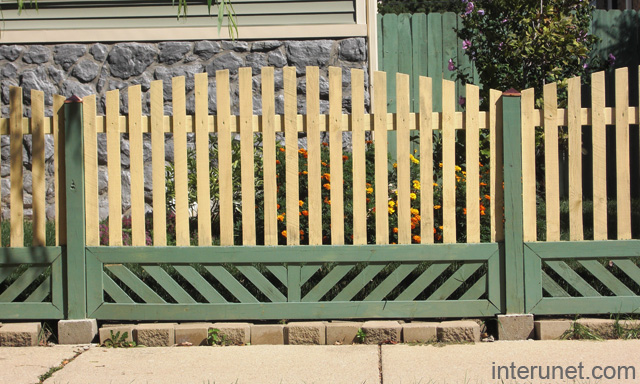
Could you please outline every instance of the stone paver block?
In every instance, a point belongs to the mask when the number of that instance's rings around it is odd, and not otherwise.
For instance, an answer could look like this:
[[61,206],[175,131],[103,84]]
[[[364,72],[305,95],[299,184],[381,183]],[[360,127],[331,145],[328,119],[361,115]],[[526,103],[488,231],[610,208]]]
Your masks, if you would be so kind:
[[358,331],[362,326],[362,322],[339,322],[334,322],[326,324],[326,345],[349,345],[358,342],[356,338]]
[[541,340],[556,340],[561,338],[561,336],[571,328],[573,321],[569,320],[539,320],[534,322],[534,327],[536,339]]
[[365,342],[367,344],[377,344],[389,342],[401,342],[402,326],[396,321],[367,321],[362,326],[362,330],[366,333]]
[[211,326],[211,328],[219,330],[219,336],[224,339],[224,343],[227,345],[245,345],[251,343],[251,324],[247,323],[216,323]]
[[516,314],[512,315],[497,315],[498,321],[498,340],[526,340],[534,337],[534,318],[532,314]]
[[443,342],[452,342],[456,343],[463,342],[480,342],[480,326],[474,321],[468,321],[462,320],[460,321],[449,321],[440,323],[437,329],[438,341]]
[[194,346],[203,346],[208,345],[208,330],[212,327],[212,323],[183,323],[175,326],[174,330],[175,332],[175,343],[178,345],[189,345],[185,343],[189,343]]
[[40,323],[11,323],[5,324],[0,329],[0,347],[13,347],[38,346],[38,338],[41,328]]
[[136,325],[130,324],[119,324],[117,325],[112,325],[107,327],[103,326],[99,331],[99,335],[100,345],[104,345],[105,341],[111,339],[111,331],[115,337],[119,331],[120,333],[119,337],[123,336],[126,331],[127,337],[126,336],[125,341],[129,342],[133,341],[133,331]]
[[292,345],[322,345],[326,344],[326,328],[324,323],[320,322],[297,322],[293,323],[289,323],[285,328],[285,343]]
[[59,344],[89,344],[95,339],[98,333],[97,321],[94,319],[82,319],[78,320],[60,320],[58,323],[58,340]]
[[279,324],[265,325],[255,325],[255,324],[251,326],[251,345],[279,345],[284,344],[284,325]]
[[428,342],[437,341],[437,328],[440,323],[434,322],[415,322],[413,323],[406,323],[402,325],[403,341],[406,343],[421,343]]
[[137,344],[149,347],[171,346],[175,344],[175,329],[174,331],[175,324],[171,323],[166,324],[138,324],[134,330],[134,338]]
[[607,339],[614,339],[619,338],[615,330],[615,320],[613,319],[582,318],[577,320],[577,324],[578,323],[586,327],[593,332],[602,338]]

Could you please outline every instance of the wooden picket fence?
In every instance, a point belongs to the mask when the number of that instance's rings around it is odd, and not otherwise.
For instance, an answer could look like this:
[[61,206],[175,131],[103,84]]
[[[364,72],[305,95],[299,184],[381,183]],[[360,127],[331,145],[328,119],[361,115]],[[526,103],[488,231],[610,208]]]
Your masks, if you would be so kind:
[[[21,248],[22,213],[11,211],[12,239],[0,266],[0,305],[11,317],[30,318],[47,305],[47,317],[154,320],[492,316],[498,313],[538,313],[543,314],[632,312],[640,307],[638,241],[632,239],[630,174],[629,132],[640,120],[637,107],[628,106],[627,69],[616,70],[616,107],[604,107],[604,74],[593,74],[591,108],[582,108],[579,78],[569,80],[568,108],[558,108],[555,84],[545,87],[544,109],[535,109],[533,90],[503,93],[491,90],[486,111],[480,111],[479,88],[467,84],[465,111],[456,113],[456,85],[442,79],[442,112],[433,111],[433,80],[425,77],[419,78],[419,112],[411,113],[409,75],[395,74],[397,112],[388,113],[386,73],[375,71],[372,114],[365,113],[364,71],[351,69],[351,112],[343,114],[342,69],[329,67],[329,114],[320,115],[319,68],[306,68],[306,115],[297,114],[296,68],[283,68],[284,115],[275,115],[274,68],[261,69],[262,115],[254,116],[251,68],[239,69],[239,115],[231,116],[230,77],[227,70],[215,72],[217,114],[208,115],[208,74],[195,74],[195,115],[186,116],[185,77],[172,79],[172,116],[164,116],[163,82],[151,82],[149,116],[143,116],[141,86],[128,88],[128,116],[120,116],[119,90],[107,92],[105,116],[96,116],[96,96],[85,97],[81,104],[68,100],[63,114],[61,97],[54,98],[54,118],[45,118],[37,91],[31,119],[22,118],[20,89],[11,88],[11,117],[0,122],[0,134],[11,134],[11,207],[21,198],[22,134],[34,134],[34,247]],[[57,231],[59,244],[42,247],[44,209],[36,201],[35,188],[45,184],[43,172],[36,171],[44,156],[35,154],[45,132],[54,134],[56,153]],[[569,201],[569,241],[562,241],[558,185],[558,143],[560,126],[568,126],[571,193]],[[616,125],[617,219],[615,233],[607,228],[607,190],[602,188],[607,157],[603,144],[606,126]],[[593,240],[585,241],[583,226],[582,139],[589,125],[593,136]],[[98,199],[97,135],[106,134],[109,202],[108,244],[101,244]],[[130,145],[132,246],[123,246],[120,139],[127,133]],[[167,246],[165,135],[170,134],[174,143],[175,231],[176,246]],[[191,244],[188,134],[195,134],[197,222],[197,247]],[[152,228],[146,228],[143,149],[145,132],[150,135],[153,197]],[[212,231],[210,171],[214,165],[219,173],[220,232]],[[544,131],[544,200],[539,192],[541,178],[536,176],[536,129]],[[489,141],[488,194],[481,191],[480,137]],[[397,177],[391,178],[386,135],[397,131]],[[233,134],[240,134],[240,191],[233,182]],[[256,136],[261,136],[262,180],[256,180]],[[352,244],[345,241],[345,212],[352,212]],[[277,174],[278,151],[284,151],[285,174]],[[328,146],[330,170],[323,172],[322,148]],[[351,134],[352,152],[343,150],[343,133]],[[374,156],[367,157],[367,135],[373,136]],[[308,178],[308,196],[300,194],[300,178]],[[416,157],[411,151],[411,135],[420,139]],[[305,204],[308,226],[301,225],[301,204]],[[299,133],[307,135],[307,149],[299,148]],[[325,224],[330,224],[330,246],[323,239]],[[542,218],[535,210],[540,200],[547,204]],[[323,199],[323,179],[330,182],[330,194]],[[210,159],[210,145],[216,141],[218,158]],[[343,156],[350,156],[354,167],[345,171]],[[538,237],[538,222],[546,225],[545,237]],[[256,222],[256,209],[264,211],[264,222]],[[255,196],[258,182],[264,184],[262,197]],[[374,169],[374,180],[366,180],[366,169]],[[146,245],[146,233],[151,229],[153,245]],[[278,191],[278,178],[285,178],[284,191]],[[419,206],[412,206],[412,193],[418,194]],[[397,215],[397,227],[390,226],[390,215]],[[67,285],[68,298],[62,301],[62,285]],[[277,204],[283,193],[286,197],[282,210]],[[456,202],[464,185],[464,202]],[[62,276],[62,254],[68,267]],[[300,163],[300,150],[305,151],[305,164]],[[410,172],[419,164],[417,180]],[[280,231],[278,221],[284,221],[286,232]],[[490,202],[486,215],[482,200]],[[286,245],[278,246],[286,233]],[[397,245],[391,241],[397,230]],[[37,286],[38,295],[28,293]]]

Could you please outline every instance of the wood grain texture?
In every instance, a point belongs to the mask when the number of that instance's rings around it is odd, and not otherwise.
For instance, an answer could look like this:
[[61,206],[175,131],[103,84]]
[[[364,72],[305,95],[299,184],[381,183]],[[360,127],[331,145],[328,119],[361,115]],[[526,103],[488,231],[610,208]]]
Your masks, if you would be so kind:
[[99,217],[98,165],[98,156],[96,126],[96,96],[92,95],[83,98],[83,114],[84,154],[85,190],[86,242],[88,246],[100,246]]
[[410,171],[411,163],[410,135],[409,126],[410,100],[409,74],[396,73],[396,89],[397,111],[396,117],[397,143],[397,207],[394,207],[398,216],[398,244],[411,244],[411,201],[410,197],[411,189]]
[[374,83],[377,85],[374,89],[374,128],[375,161],[375,182],[374,186],[376,218],[376,244],[389,244],[388,184],[387,131],[387,90],[386,86],[387,82],[386,73],[378,71],[374,73]]
[[631,215],[630,192],[629,140],[629,121],[628,110],[629,98],[627,86],[628,82],[628,72],[626,68],[620,68],[615,70],[615,117],[616,143],[616,166],[617,194],[616,198],[617,210],[617,239],[622,240],[631,239]]
[[149,119],[150,123],[152,152],[152,179],[153,201],[153,246],[166,246],[166,190],[165,167],[165,154],[164,141],[165,137],[164,122],[163,89],[163,84],[161,80],[151,82],[150,95],[150,115]]
[[109,216],[108,220],[109,226],[109,246],[122,246],[122,216],[121,173],[120,140],[119,95],[118,89],[107,92],[106,97],[106,111],[105,118],[107,126],[107,149]]
[[261,70],[262,88],[262,127],[263,149],[264,199],[264,213],[265,245],[278,245],[277,207],[276,155],[275,142],[276,138],[275,133],[275,107],[274,84],[274,69],[271,67],[263,67]]
[[285,217],[286,223],[287,245],[298,245],[300,241],[299,213],[300,209],[299,204],[299,196],[298,173],[299,169],[298,162],[298,134],[296,122],[297,118],[297,100],[296,67],[284,67],[283,72],[284,94],[284,110],[286,173],[285,175],[286,185],[286,213]]
[[210,162],[209,155],[209,125],[208,104],[209,100],[208,95],[208,74],[204,73],[194,74],[195,90],[195,118],[196,163],[196,176],[198,228],[198,245],[212,245],[211,222],[210,171],[209,166]]
[[32,191],[33,235],[32,244],[35,246],[42,246],[46,245],[46,221],[45,168],[44,113],[44,92],[35,90],[31,90],[32,140]]
[[594,240],[607,240],[608,236],[607,227],[608,223],[607,216],[607,182],[606,167],[607,163],[606,148],[606,127],[604,119],[605,99],[605,77],[604,72],[592,73],[591,82],[591,108],[593,157],[593,206],[594,228]]
[[495,242],[504,240],[504,186],[503,182],[504,178],[503,139],[503,130],[502,92],[492,89],[489,93],[489,120],[488,125],[490,140],[490,158],[489,162],[490,170],[490,189],[491,205],[490,209],[491,221],[490,227],[491,235],[491,241]]
[[187,155],[186,116],[185,81],[184,76],[172,78],[172,90],[173,116],[174,160],[175,211],[176,245],[181,246],[190,246],[189,219],[190,208],[188,197],[188,178]]
[[582,181],[582,126],[580,117],[581,103],[580,77],[576,77],[568,80],[568,105],[567,109],[568,117],[569,149],[569,212],[570,240],[575,241],[583,240],[583,226]]
[[143,144],[142,130],[141,126],[142,120],[141,85],[136,85],[128,87],[129,134],[130,156],[130,171],[131,179],[130,194],[131,192],[132,245],[137,246],[146,245],[145,216],[144,181]]
[[343,140],[343,133],[341,128],[342,112],[342,69],[337,67],[329,67],[329,117],[330,131],[329,135],[330,141],[329,145],[330,153],[330,182],[331,220],[331,241],[332,245],[344,245],[344,214],[343,157],[343,150],[342,146]]
[[256,235],[255,214],[256,210],[255,197],[254,151],[253,129],[252,122],[253,122],[252,85],[251,68],[240,68],[239,73],[240,107],[239,105],[240,119],[241,161],[242,216],[243,240],[243,245],[256,245]]
[[10,238],[10,243],[11,247],[22,247],[24,242],[24,232],[23,223],[24,219],[23,206],[23,167],[22,163],[23,149],[23,142],[22,119],[23,112],[22,99],[22,89],[17,87],[10,87],[10,186],[10,221],[11,225]]
[[54,183],[55,195],[55,211],[56,245],[66,244],[66,189],[64,188],[65,178],[65,156],[64,143],[65,139],[64,130],[64,115],[63,108],[65,97],[58,95],[54,95],[53,102],[52,133],[54,137],[54,174],[55,179]]
[[434,227],[433,190],[433,136],[432,89],[432,79],[428,77],[420,77],[420,100],[419,119],[420,141],[420,161],[421,205],[420,209],[421,223],[421,242],[429,244],[434,243],[434,235],[433,231]]
[[306,67],[306,102],[307,114],[306,118],[307,130],[308,197],[309,231],[309,245],[319,245],[323,243],[322,234],[322,197],[321,190],[322,186],[321,171],[321,154],[320,131],[319,71],[318,67]]
[[220,196],[220,217],[221,245],[228,246],[234,244],[233,196],[232,173],[231,162],[232,164],[231,142],[230,123],[231,125],[230,105],[229,70],[216,71],[217,109],[218,145],[219,186]]
[[479,132],[479,87],[468,84],[466,86],[466,139],[465,143],[466,147],[466,176],[467,240],[468,243],[480,243],[480,209],[479,202],[480,194],[479,187],[480,179],[479,175],[480,171],[479,164],[479,143],[480,139]]
[[442,80],[442,149],[443,201],[442,205],[443,217],[443,239],[444,243],[456,243],[456,198],[455,193],[456,189],[455,150],[455,130],[454,126],[455,104],[455,83],[447,80]]
[[546,213],[546,241],[560,241],[560,209],[559,186],[559,164],[558,141],[557,106],[557,87],[556,83],[545,84],[544,91],[544,137],[545,159],[545,191]]
[[365,150],[364,103],[364,71],[357,69],[351,69],[351,103],[352,107],[351,114],[352,138],[353,190],[353,245],[363,245],[367,243],[367,236],[366,171],[367,167]]

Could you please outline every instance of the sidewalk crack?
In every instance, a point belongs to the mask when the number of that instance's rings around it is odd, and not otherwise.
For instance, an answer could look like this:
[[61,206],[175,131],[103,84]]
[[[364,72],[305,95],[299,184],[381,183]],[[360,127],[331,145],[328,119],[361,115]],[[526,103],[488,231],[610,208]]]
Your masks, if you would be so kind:
[[378,362],[379,376],[380,380],[380,384],[384,384],[383,381],[382,359],[382,346],[380,343],[378,346],[378,355],[379,357]]

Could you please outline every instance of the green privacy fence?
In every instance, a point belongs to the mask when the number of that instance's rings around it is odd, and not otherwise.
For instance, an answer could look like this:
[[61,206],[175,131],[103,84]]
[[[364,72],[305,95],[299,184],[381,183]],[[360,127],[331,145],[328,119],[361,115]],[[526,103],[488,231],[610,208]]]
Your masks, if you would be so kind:
[[[475,68],[462,49],[462,41],[457,38],[455,30],[462,25],[460,15],[449,13],[411,14],[392,14],[378,15],[378,51],[379,69],[388,73],[388,104],[391,112],[396,110],[395,91],[395,72],[411,75],[411,111],[418,111],[418,76],[428,76],[434,79],[442,78],[455,81],[455,73],[447,69],[450,58],[459,67],[472,74],[473,83],[480,86]],[[633,10],[594,10],[591,33],[599,37],[600,41],[595,48],[593,54],[606,59],[610,53],[616,57],[615,67],[632,67],[638,65],[640,60],[639,47],[640,13]],[[441,111],[442,98],[439,82],[434,81],[433,111]],[[638,98],[637,87],[630,86],[630,101],[635,104]],[[638,84],[638,74],[631,71],[629,79],[630,85]],[[464,85],[457,83],[456,88],[456,97],[464,96]],[[613,103],[613,87],[609,87],[607,95],[607,106]]]

